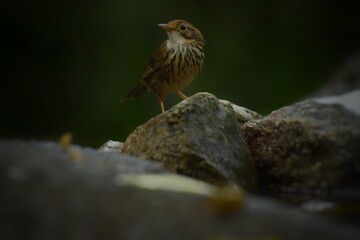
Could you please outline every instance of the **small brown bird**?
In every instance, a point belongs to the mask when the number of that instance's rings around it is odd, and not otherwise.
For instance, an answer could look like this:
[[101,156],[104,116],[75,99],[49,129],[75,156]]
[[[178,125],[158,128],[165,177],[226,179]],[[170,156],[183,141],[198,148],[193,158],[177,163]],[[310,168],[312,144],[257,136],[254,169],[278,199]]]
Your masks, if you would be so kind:
[[134,99],[139,97],[152,90],[159,99],[161,111],[164,112],[164,97],[169,94],[174,92],[183,99],[187,99],[187,96],[180,91],[192,82],[201,70],[204,62],[204,53],[203,49],[205,42],[201,32],[190,23],[184,20],[173,20],[166,24],[159,24],[158,26],[164,29],[167,33],[169,39],[162,43],[158,49],[154,52],[144,70],[141,81],[129,92],[121,99],[123,101],[129,99]]

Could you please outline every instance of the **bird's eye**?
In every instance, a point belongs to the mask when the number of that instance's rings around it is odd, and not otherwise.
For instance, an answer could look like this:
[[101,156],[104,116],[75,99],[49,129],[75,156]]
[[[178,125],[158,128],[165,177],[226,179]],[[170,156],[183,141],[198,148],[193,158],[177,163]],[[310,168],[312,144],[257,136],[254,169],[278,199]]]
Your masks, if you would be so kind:
[[184,31],[184,29],[185,31],[187,27],[185,26],[187,25],[180,25],[180,29]]

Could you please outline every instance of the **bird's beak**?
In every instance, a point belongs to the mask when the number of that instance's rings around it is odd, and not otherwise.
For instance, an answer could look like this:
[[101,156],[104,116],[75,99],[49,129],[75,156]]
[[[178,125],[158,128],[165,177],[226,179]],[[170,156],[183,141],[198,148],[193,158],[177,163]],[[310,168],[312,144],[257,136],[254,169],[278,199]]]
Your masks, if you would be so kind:
[[173,27],[171,27],[167,24],[158,24],[158,26],[162,28],[166,31],[168,32],[174,29],[171,28]]

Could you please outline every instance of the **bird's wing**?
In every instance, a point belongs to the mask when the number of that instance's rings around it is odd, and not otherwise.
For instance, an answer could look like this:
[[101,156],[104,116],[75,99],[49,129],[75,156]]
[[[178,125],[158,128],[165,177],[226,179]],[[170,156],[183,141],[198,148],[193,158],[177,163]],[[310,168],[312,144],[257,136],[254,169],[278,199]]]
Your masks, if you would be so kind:
[[142,79],[146,82],[150,79],[154,78],[161,70],[163,64],[162,64],[167,57],[166,54],[167,54],[166,51],[167,47],[166,44],[167,40],[160,45],[160,46],[152,55],[149,60],[147,65],[145,65],[144,70],[142,77]]

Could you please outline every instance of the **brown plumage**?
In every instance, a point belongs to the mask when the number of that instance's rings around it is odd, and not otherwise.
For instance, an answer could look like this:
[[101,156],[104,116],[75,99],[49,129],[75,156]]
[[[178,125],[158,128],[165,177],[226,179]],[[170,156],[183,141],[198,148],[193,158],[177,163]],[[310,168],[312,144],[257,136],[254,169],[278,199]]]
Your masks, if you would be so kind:
[[169,39],[162,43],[158,49],[154,52],[144,70],[141,81],[121,99],[123,101],[129,99],[134,99],[143,95],[151,90],[159,99],[161,111],[164,112],[164,106],[163,102],[165,96],[171,93],[176,93],[183,99],[188,98],[180,91],[194,80],[202,68],[204,60],[204,53],[203,49],[205,42],[201,32],[188,22],[184,20],[173,20],[166,24],[159,24],[159,26],[167,32]]

